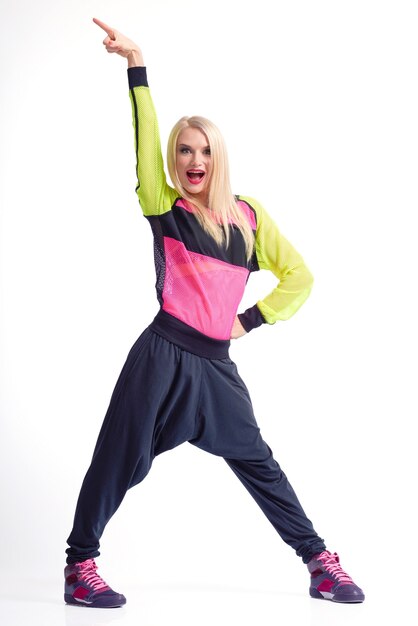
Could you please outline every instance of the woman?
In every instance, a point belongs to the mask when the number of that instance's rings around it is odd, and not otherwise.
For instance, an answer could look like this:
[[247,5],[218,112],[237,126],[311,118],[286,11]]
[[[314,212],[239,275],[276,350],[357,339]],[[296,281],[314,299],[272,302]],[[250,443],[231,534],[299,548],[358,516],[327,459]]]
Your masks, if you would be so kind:
[[[68,541],[65,575],[65,599],[66,603],[100,607],[122,606],[126,597],[113,591],[97,573],[95,559],[99,554],[99,541],[107,523],[119,506],[127,490],[145,478],[155,456],[187,441],[204,450],[223,457],[259,505],[284,541],[290,545],[308,566],[311,577],[310,596],[341,602],[362,602],[365,594],[340,567],[338,556],[330,553],[306,516],[289,482],[262,438],[254,417],[248,392],[228,354],[229,342],[263,324],[289,319],[303,303],[311,291],[312,277],[302,258],[282,235],[261,205],[251,198],[233,195],[230,186],[226,152],[221,134],[210,121],[200,117],[183,118],[173,127],[168,144],[168,167],[174,188],[166,184],[156,117],[148,86],[141,50],[135,43],[99,20],[93,19],[107,34],[104,41],[107,51],[127,58],[137,156],[138,196],[141,207],[152,228],[155,243],[156,289],[161,308],[154,320],[132,347],[116,385],[78,501],[73,528]],[[237,312],[250,271],[269,269],[281,280],[272,293],[242,314]]]

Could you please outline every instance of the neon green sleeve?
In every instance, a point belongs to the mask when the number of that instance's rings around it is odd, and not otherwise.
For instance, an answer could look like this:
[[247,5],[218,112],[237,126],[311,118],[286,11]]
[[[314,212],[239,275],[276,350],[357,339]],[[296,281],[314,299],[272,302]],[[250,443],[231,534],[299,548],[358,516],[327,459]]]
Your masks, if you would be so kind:
[[133,124],[135,133],[135,144],[137,160],[137,176],[138,182],[136,191],[143,213],[147,216],[160,214],[170,210],[178,194],[175,190],[167,184],[162,157],[158,124],[156,113],[147,82],[145,67],[128,68],[128,76],[130,89],[129,93],[132,107]]
[[240,198],[249,203],[256,211],[257,223],[255,242],[255,249],[259,268],[270,270],[279,280],[277,287],[267,296],[257,302],[257,306],[266,322],[272,324],[279,320],[287,320],[300,308],[310,294],[313,282],[313,277],[304,262],[302,257],[280,232],[273,220],[259,203],[253,199],[240,196]]

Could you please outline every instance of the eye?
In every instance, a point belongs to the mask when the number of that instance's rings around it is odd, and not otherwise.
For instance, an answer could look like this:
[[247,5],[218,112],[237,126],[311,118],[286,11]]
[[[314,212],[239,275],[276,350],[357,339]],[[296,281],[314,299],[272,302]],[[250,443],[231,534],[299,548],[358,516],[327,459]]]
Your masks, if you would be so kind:
[[204,151],[204,154],[209,156],[211,155],[211,151],[210,148],[206,148]]
[[179,150],[181,154],[186,154],[190,152],[190,149],[185,147],[181,147],[183,148],[179,148],[181,149]]

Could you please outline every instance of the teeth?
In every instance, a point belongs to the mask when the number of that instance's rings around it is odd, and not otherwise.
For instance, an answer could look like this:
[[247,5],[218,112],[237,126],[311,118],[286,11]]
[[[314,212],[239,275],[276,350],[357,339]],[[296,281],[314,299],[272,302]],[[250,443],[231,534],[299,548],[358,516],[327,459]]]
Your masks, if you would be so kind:
[[204,174],[205,173],[201,171],[197,171],[191,170],[187,172],[187,173],[189,177],[198,178],[203,178]]

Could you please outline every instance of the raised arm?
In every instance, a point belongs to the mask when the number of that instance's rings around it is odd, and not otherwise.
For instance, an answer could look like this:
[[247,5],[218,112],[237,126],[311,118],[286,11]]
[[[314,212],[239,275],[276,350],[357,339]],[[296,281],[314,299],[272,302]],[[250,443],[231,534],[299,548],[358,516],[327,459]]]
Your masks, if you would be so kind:
[[98,19],[94,18],[94,22],[108,34],[103,42],[108,52],[117,54],[127,59],[128,63],[128,74],[135,140],[135,146],[137,158],[137,176],[138,182],[136,190],[143,213],[148,216],[163,213],[169,211],[178,193],[167,184],[164,169],[157,118],[155,110],[148,86],[146,70],[141,49],[137,44],[122,34]]

